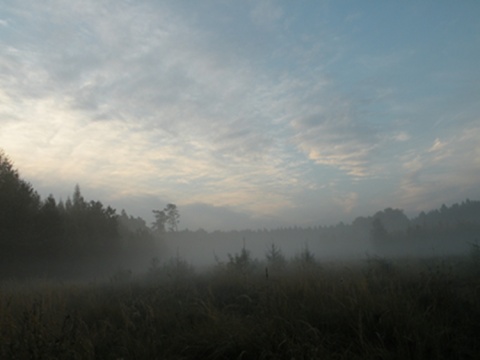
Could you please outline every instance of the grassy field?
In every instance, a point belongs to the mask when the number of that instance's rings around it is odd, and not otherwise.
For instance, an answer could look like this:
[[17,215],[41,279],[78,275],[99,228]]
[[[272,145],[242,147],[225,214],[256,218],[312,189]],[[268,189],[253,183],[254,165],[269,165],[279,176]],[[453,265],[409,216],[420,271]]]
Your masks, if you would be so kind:
[[232,257],[229,263],[220,263],[205,272],[197,273],[181,259],[174,259],[165,265],[154,264],[145,276],[134,277],[128,272],[119,272],[110,281],[101,283],[7,282],[2,282],[0,297],[0,359],[479,359],[480,352],[480,276],[471,259],[419,259],[388,260],[376,258],[350,263],[319,263],[299,259],[277,266],[270,266],[267,275],[264,264],[257,262],[244,263]]

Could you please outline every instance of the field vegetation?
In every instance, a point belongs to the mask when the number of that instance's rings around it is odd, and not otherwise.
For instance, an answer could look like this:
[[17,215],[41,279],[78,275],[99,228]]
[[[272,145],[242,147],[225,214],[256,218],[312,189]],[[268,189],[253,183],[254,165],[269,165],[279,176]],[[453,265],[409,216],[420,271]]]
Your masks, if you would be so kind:
[[371,257],[363,261],[319,263],[307,248],[292,259],[286,260],[280,249],[272,246],[267,252],[264,260],[253,259],[246,248],[222,261],[218,258],[215,265],[200,272],[178,256],[164,263],[153,259],[147,274],[134,274],[126,270],[117,271],[108,281],[58,283],[51,281],[2,281],[0,295],[0,358],[7,359],[479,359],[480,307],[479,249],[473,245],[470,257],[416,259],[412,258],[394,259]]

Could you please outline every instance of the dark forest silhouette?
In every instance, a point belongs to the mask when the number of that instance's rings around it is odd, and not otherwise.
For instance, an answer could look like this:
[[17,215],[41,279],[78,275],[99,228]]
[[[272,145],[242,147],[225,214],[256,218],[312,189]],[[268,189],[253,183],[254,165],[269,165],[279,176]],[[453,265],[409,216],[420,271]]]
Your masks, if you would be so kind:
[[118,215],[116,210],[97,201],[85,200],[78,185],[74,188],[73,196],[65,201],[58,201],[51,195],[43,200],[30,184],[22,179],[10,159],[0,151],[0,277],[56,276],[73,277],[107,274],[120,268],[131,268],[141,265],[147,266],[151,259],[157,257],[162,258],[179,249],[199,254],[202,249],[217,249],[220,254],[206,253],[209,261],[213,261],[213,257],[240,247],[242,240],[247,239],[249,248],[256,254],[262,253],[273,244],[286,253],[290,253],[292,249],[301,249],[307,247],[319,257],[324,256],[358,255],[370,252],[382,255],[405,254],[426,254],[431,251],[460,253],[477,240],[480,233],[480,202],[467,200],[449,207],[443,205],[440,209],[422,213],[410,220],[401,210],[388,208],[368,217],[357,217],[350,226],[342,223],[332,226],[278,228],[270,230],[219,231],[209,232],[200,229],[196,231],[178,230],[180,214],[175,204],[168,204],[164,210],[154,210],[155,220],[150,228],[143,219],[130,216],[123,210]]
[[29,183],[21,179],[18,172],[4,153],[0,153],[0,270],[3,277],[17,276],[48,276],[55,275],[70,276],[91,275],[103,273],[122,265],[128,266],[137,261],[145,261],[157,248],[155,237],[142,219],[129,216],[123,211],[119,216],[110,206],[105,207],[100,201],[85,201],[78,185],[74,188],[73,196],[65,201],[57,202],[52,195],[43,200]]

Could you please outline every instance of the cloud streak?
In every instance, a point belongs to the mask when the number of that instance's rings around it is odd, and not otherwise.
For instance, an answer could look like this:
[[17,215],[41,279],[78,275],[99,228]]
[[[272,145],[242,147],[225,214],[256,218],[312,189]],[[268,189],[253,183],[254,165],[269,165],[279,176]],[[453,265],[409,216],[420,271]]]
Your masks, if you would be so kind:
[[401,182],[401,194],[404,204],[415,205],[415,209],[424,210],[439,201],[446,203],[455,201],[466,191],[474,194],[478,185],[477,179],[480,175],[480,145],[478,141],[480,134],[480,128],[475,126],[458,129],[455,133],[444,139],[436,138],[431,146],[427,146],[422,152],[407,154],[403,160],[403,167],[406,171]]

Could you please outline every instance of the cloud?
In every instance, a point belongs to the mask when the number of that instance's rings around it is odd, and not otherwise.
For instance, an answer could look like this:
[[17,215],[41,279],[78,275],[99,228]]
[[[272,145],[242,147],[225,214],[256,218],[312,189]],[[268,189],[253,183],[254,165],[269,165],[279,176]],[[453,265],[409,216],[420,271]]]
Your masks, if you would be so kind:
[[187,228],[191,230],[202,228],[209,231],[216,230],[230,230],[257,229],[278,226],[279,222],[278,220],[262,217],[254,216],[250,213],[237,210],[228,206],[215,206],[205,203],[194,203],[178,207],[181,214],[181,228]]
[[345,213],[349,213],[357,206],[358,202],[358,194],[354,192],[347,192],[349,193],[342,194],[338,194],[338,195],[334,197],[334,202],[342,208],[342,209]]
[[392,139],[395,141],[399,142],[403,142],[407,141],[411,139],[411,136],[405,131],[400,131],[400,132],[393,134]]
[[278,21],[282,18],[284,14],[284,10],[275,2],[270,0],[263,0],[259,1],[253,1],[253,7],[251,11],[251,17],[253,22],[259,26],[272,30],[273,30]]
[[296,133],[295,141],[299,149],[308,155],[309,159],[320,165],[325,165],[337,168],[345,172],[352,177],[364,177],[370,175],[369,163],[372,151],[377,148],[379,141],[373,128],[355,117],[348,101],[337,101],[333,104],[326,104],[313,113],[293,120],[291,124]]
[[445,147],[446,143],[442,142],[440,139],[436,138],[434,142],[434,143],[430,149],[428,149],[428,152],[438,152],[440,151]]
[[477,179],[480,175],[480,147],[478,140],[480,133],[480,128],[467,126],[459,129],[442,140],[438,137],[434,140],[432,145],[428,146],[421,152],[411,152],[403,157],[404,174],[402,178],[398,195],[402,203],[419,210],[423,210],[430,207],[438,207],[441,203],[458,202],[464,194],[472,194],[469,196],[479,196]]

